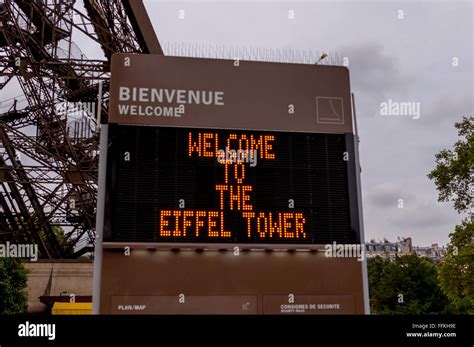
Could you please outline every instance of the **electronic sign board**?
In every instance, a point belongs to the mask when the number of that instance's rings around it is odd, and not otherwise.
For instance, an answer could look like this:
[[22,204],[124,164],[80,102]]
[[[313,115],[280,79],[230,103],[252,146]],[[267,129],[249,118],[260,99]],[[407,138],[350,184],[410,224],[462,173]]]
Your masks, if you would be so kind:
[[108,172],[110,218],[106,228],[105,241],[130,242],[182,242],[254,244],[263,243],[305,244],[354,243],[357,239],[358,225],[352,222],[356,217],[349,207],[357,202],[350,199],[349,164],[344,158],[353,156],[350,135],[231,130],[111,125],[109,129]]
[[104,227],[104,241],[117,242],[276,244],[323,244],[333,242],[345,243],[358,242],[360,237],[355,176],[354,147],[348,70],[344,67],[248,62],[141,55],[117,54],[113,56],[109,120],[111,124],[108,150],[106,216]]
[[344,67],[173,57],[158,55],[117,53],[113,55],[108,122],[101,131],[96,257],[94,275],[94,312],[118,314],[340,314],[368,312],[368,294],[365,263],[355,258],[325,257],[324,245],[363,243],[363,238],[357,143],[353,128],[353,111],[348,69]]

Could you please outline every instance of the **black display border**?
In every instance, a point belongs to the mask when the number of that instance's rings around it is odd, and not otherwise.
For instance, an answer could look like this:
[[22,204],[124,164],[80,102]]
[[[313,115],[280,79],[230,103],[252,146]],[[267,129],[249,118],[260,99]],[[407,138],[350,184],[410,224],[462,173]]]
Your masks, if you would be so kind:
[[[247,250],[290,251],[320,251],[324,250],[326,244],[290,243],[292,244],[278,243],[216,243],[194,242],[140,242],[132,241],[128,242],[120,241],[112,241],[112,215],[111,211],[113,210],[112,197],[116,177],[112,174],[116,170],[112,170],[113,160],[112,155],[107,155],[104,216],[103,233],[103,247],[111,249],[128,247],[138,249],[162,249],[167,250],[171,249],[180,250],[224,250],[235,251],[236,249]],[[357,168],[355,148],[355,136],[351,133],[344,133],[345,137],[346,150],[348,154],[347,170],[348,188],[349,209],[351,233],[350,237],[353,244],[360,244],[361,238],[357,189]],[[142,127],[151,127],[147,126],[114,124],[109,124],[110,128],[119,127],[129,127],[133,128]],[[110,134],[114,132],[109,129],[107,143],[108,151],[111,146]],[[225,130],[248,131],[248,129],[239,129],[223,129]],[[178,127],[183,128],[196,129],[198,128]],[[278,131],[272,130],[272,132],[285,132],[283,131]]]

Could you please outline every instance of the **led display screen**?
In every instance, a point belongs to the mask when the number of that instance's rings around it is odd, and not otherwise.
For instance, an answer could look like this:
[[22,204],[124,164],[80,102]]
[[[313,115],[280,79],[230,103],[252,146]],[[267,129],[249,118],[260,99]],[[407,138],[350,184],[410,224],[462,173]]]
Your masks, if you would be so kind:
[[330,134],[295,132],[255,131],[138,126],[110,124],[109,129],[106,210],[104,241],[123,242],[271,244],[301,244],[352,243],[358,241],[357,203],[354,176],[352,134]]

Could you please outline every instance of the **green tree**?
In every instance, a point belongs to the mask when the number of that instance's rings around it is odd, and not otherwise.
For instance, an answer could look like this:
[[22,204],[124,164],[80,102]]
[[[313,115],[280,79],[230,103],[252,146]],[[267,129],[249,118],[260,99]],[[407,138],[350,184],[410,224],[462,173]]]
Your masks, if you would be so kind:
[[[52,229],[60,245],[63,250],[63,256],[66,256],[73,253],[74,251],[74,246],[70,239],[66,240],[65,235],[64,229],[57,225],[52,224]],[[47,241],[47,238],[45,232],[41,229],[40,234],[42,240]]]
[[439,193],[438,201],[454,201],[454,207],[458,213],[466,212],[471,208],[474,201],[474,195],[471,190],[474,179],[474,117],[463,117],[462,122],[456,123],[455,126],[458,130],[458,135],[462,138],[454,143],[454,149],[450,150],[444,149],[435,155],[436,168],[429,173],[428,177],[433,180]]
[[407,256],[398,257],[393,261],[383,259],[379,257],[372,258],[368,260],[369,291],[370,296],[371,312],[375,314],[438,314],[451,312],[451,306],[449,300],[446,295],[442,292],[438,282],[438,271],[436,265],[431,261],[425,258],[420,258],[416,254],[406,255]]
[[27,284],[27,274],[28,272],[24,267],[20,260],[15,258],[0,258],[0,315],[7,314],[21,314],[26,312],[27,308],[27,300],[28,298],[26,290]]
[[460,138],[454,145],[452,150],[444,149],[435,155],[436,168],[429,173],[428,177],[433,180],[439,193],[438,201],[454,201],[454,207],[458,213],[469,212],[470,216],[463,221],[461,225],[456,226],[454,232],[450,234],[450,243],[445,261],[442,265],[440,271],[440,280],[442,289],[452,301],[459,312],[474,313],[474,215],[472,209],[474,205],[474,117],[463,117],[462,121],[455,124]]
[[448,249],[446,258],[440,269],[440,279],[441,287],[446,294],[453,303],[457,311],[461,313],[474,313],[474,244],[474,224],[465,220],[462,225],[456,226],[454,233],[450,234],[451,242]]

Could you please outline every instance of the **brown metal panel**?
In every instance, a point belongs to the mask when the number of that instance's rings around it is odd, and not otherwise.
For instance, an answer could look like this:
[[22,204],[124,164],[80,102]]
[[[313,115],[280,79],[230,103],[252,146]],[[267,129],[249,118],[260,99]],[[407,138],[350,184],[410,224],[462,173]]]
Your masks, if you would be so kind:
[[[169,57],[157,55],[129,54],[114,54],[112,61],[112,68],[109,121],[113,123],[206,128],[243,129],[334,133],[352,133],[352,123],[349,72],[346,67],[334,66],[239,61],[238,67],[233,60]],[[189,92],[196,93],[204,91],[217,102],[213,104],[204,104],[202,95],[198,104]],[[176,112],[179,116],[156,115],[162,107],[178,108],[184,106],[183,113]],[[150,93],[160,91],[174,95],[170,103],[164,96],[160,103],[156,97],[151,101]],[[119,88],[128,88],[131,98],[119,100]],[[131,88],[142,88],[143,95],[149,94],[142,101],[138,100],[140,90]],[[145,111],[156,112],[154,115],[146,115]],[[184,98],[177,99],[178,93],[183,93]],[[136,92],[137,98],[133,100],[133,92]],[[124,111],[124,106],[129,108]]]
[[183,298],[181,304],[179,297],[175,295],[162,295],[158,296],[112,296],[111,301],[111,314],[154,314],[158,313],[167,314],[257,314],[257,308],[258,302],[256,296],[240,295],[188,295]]
[[[243,252],[235,256],[234,252],[202,251],[151,251],[143,249],[133,249],[129,256],[125,255],[122,249],[104,249],[101,296],[101,313],[154,314],[168,314],[191,313],[211,314],[216,313],[239,314],[253,313],[264,314],[364,314],[361,263],[354,258],[326,258],[323,252],[261,252],[257,251]],[[291,305],[308,305],[304,312],[298,312],[300,306],[294,307],[293,313]],[[294,301],[290,299],[289,294],[294,295]]]

